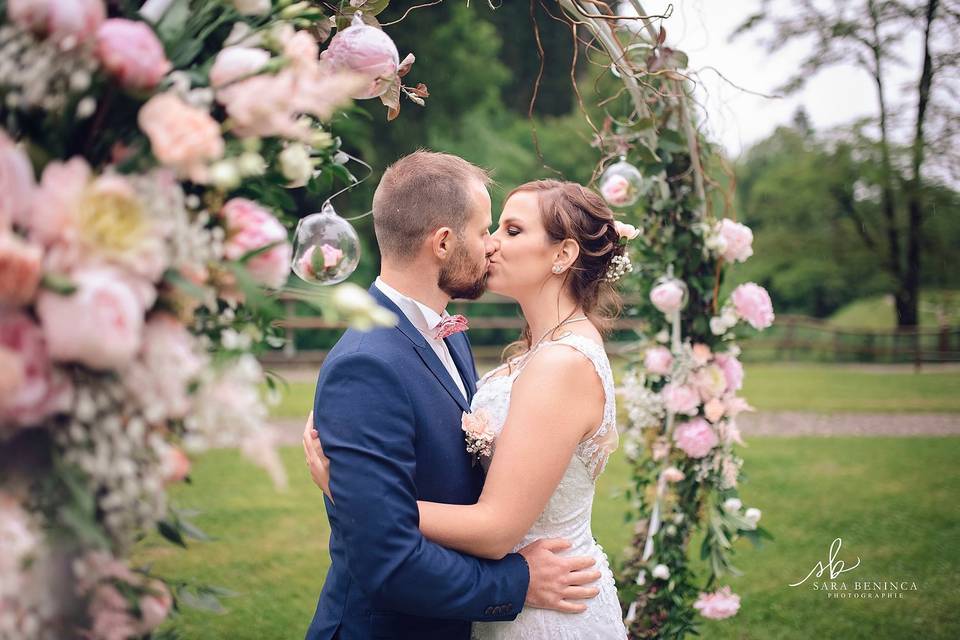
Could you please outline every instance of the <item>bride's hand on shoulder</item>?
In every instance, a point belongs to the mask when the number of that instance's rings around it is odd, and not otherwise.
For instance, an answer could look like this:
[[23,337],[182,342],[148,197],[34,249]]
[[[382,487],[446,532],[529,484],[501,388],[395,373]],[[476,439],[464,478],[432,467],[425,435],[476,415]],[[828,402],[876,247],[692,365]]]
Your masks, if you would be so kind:
[[332,502],[334,501],[329,486],[329,460],[324,454],[318,432],[314,429],[313,414],[312,410],[307,419],[303,433],[302,441],[307,465],[314,482]]

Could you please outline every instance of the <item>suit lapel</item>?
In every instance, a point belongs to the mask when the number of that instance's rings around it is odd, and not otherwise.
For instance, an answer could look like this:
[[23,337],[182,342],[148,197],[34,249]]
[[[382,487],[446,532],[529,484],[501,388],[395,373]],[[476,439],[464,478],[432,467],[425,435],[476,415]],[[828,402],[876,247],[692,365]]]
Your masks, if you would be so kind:
[[455,335],[447,338],[445,340],[454,362],[468,393],[468,401],[472,402],[472,399],[476,392],[476,381],[469,365],[469,359],[472,357],[464,339]]
[[[393,312],[399,318],[396,328],[414,344],[417,354],[449,394],[465,412],[470,412],[469,401],[462,394],[444,365],[419,331],[399,308],[381,291],[373,284],[370,288],[370,293],[378,302],[382,306]],[[458,368],[462,367],[455,356],[454,361]],[[465,376],[465,380],[473,376]]]

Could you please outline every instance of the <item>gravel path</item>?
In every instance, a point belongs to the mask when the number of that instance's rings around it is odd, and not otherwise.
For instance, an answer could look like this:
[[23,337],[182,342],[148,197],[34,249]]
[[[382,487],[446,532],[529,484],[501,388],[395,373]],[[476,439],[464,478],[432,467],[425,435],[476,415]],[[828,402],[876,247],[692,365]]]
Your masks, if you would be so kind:
[[[804,412],[769,411],[753,414],[741,414],[737,422],[744,437],[757,436],[789,437],[794,436],[863,436],[867,437],[886,436],[960,436],[960,414],[890,414],[849,413],[821,414]],[[279,432],[281,444],[300,444],[304,422],[300,420],[284,420],[274,422]]]

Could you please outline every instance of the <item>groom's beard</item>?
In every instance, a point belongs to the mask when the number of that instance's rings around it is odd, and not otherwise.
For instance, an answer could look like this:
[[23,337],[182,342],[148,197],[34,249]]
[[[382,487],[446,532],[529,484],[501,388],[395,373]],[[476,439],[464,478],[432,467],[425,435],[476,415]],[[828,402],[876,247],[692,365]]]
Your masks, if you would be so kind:
[[451,263],[442,267],[439,274],[438,287],[453,299],[462,299],[473,300],[478,298],[485,292],[487,276],[486,264],[478,265],[473,263],[465,251],[457,253]]

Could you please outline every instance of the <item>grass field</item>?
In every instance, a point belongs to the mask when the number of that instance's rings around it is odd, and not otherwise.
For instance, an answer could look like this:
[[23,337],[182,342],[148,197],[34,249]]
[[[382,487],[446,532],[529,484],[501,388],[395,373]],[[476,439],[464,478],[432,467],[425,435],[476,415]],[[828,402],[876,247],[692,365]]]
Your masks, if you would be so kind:
[[[956,471],[960,438],[753,438],[744,452],[749,482],[741,487],[745,504],[762,508],[764,524],[777,538],[759,551],[743,541],[738,546],[738,563],[745,575],[728,581],[742,597],[742,610],[733,620],[705,624],[704,637],[712,639],[903,638],[943,639],[960,637],[956,576],[960,575],[960,506],[960,475]],[[187,610],[174,624],[186,639],[264,639],[301,638],[310,619],[328,565],[326,524],[319,492],[309,482],[299,449],[289,448],[282,452],[292,481],[286,493],[275,493],[264,474],[231,451],[213,451],[195,463],[192,486],[178,486],[172,496],[177,506],[201,510],[196,522],[219,541],[192,544],[188,551],[173,547],[152,535],[136,548],[135,561],[150,564],[163,575],[221,585],[239,592],[225,603],[229,611],[222,615]],[[862,563],[849,580],[915,580],[920,591],[906,593],[903,600],[827,600],[824,593],[786,586],[802,578],[818,560],[826,561],[828,548],[834,537],[843,537],[840,559]],[[615,456],[599,483],[594,515],[594,535],[614,559],[629,539],[629,527],[623,523],[624,501],[619,496],[628,476],[626,460]]]
[[[759,410],[786,410],[824,413],[845,412],[960,412],[960,372],[913,373],[908,366],[897,372],[871,372],[848,367],[812,364],[747,364],[743,396]],[[315,384],[311,382],[291,382],[280,403],[273,411],[274,416],[281,418],[304,418],[312,406]]]

